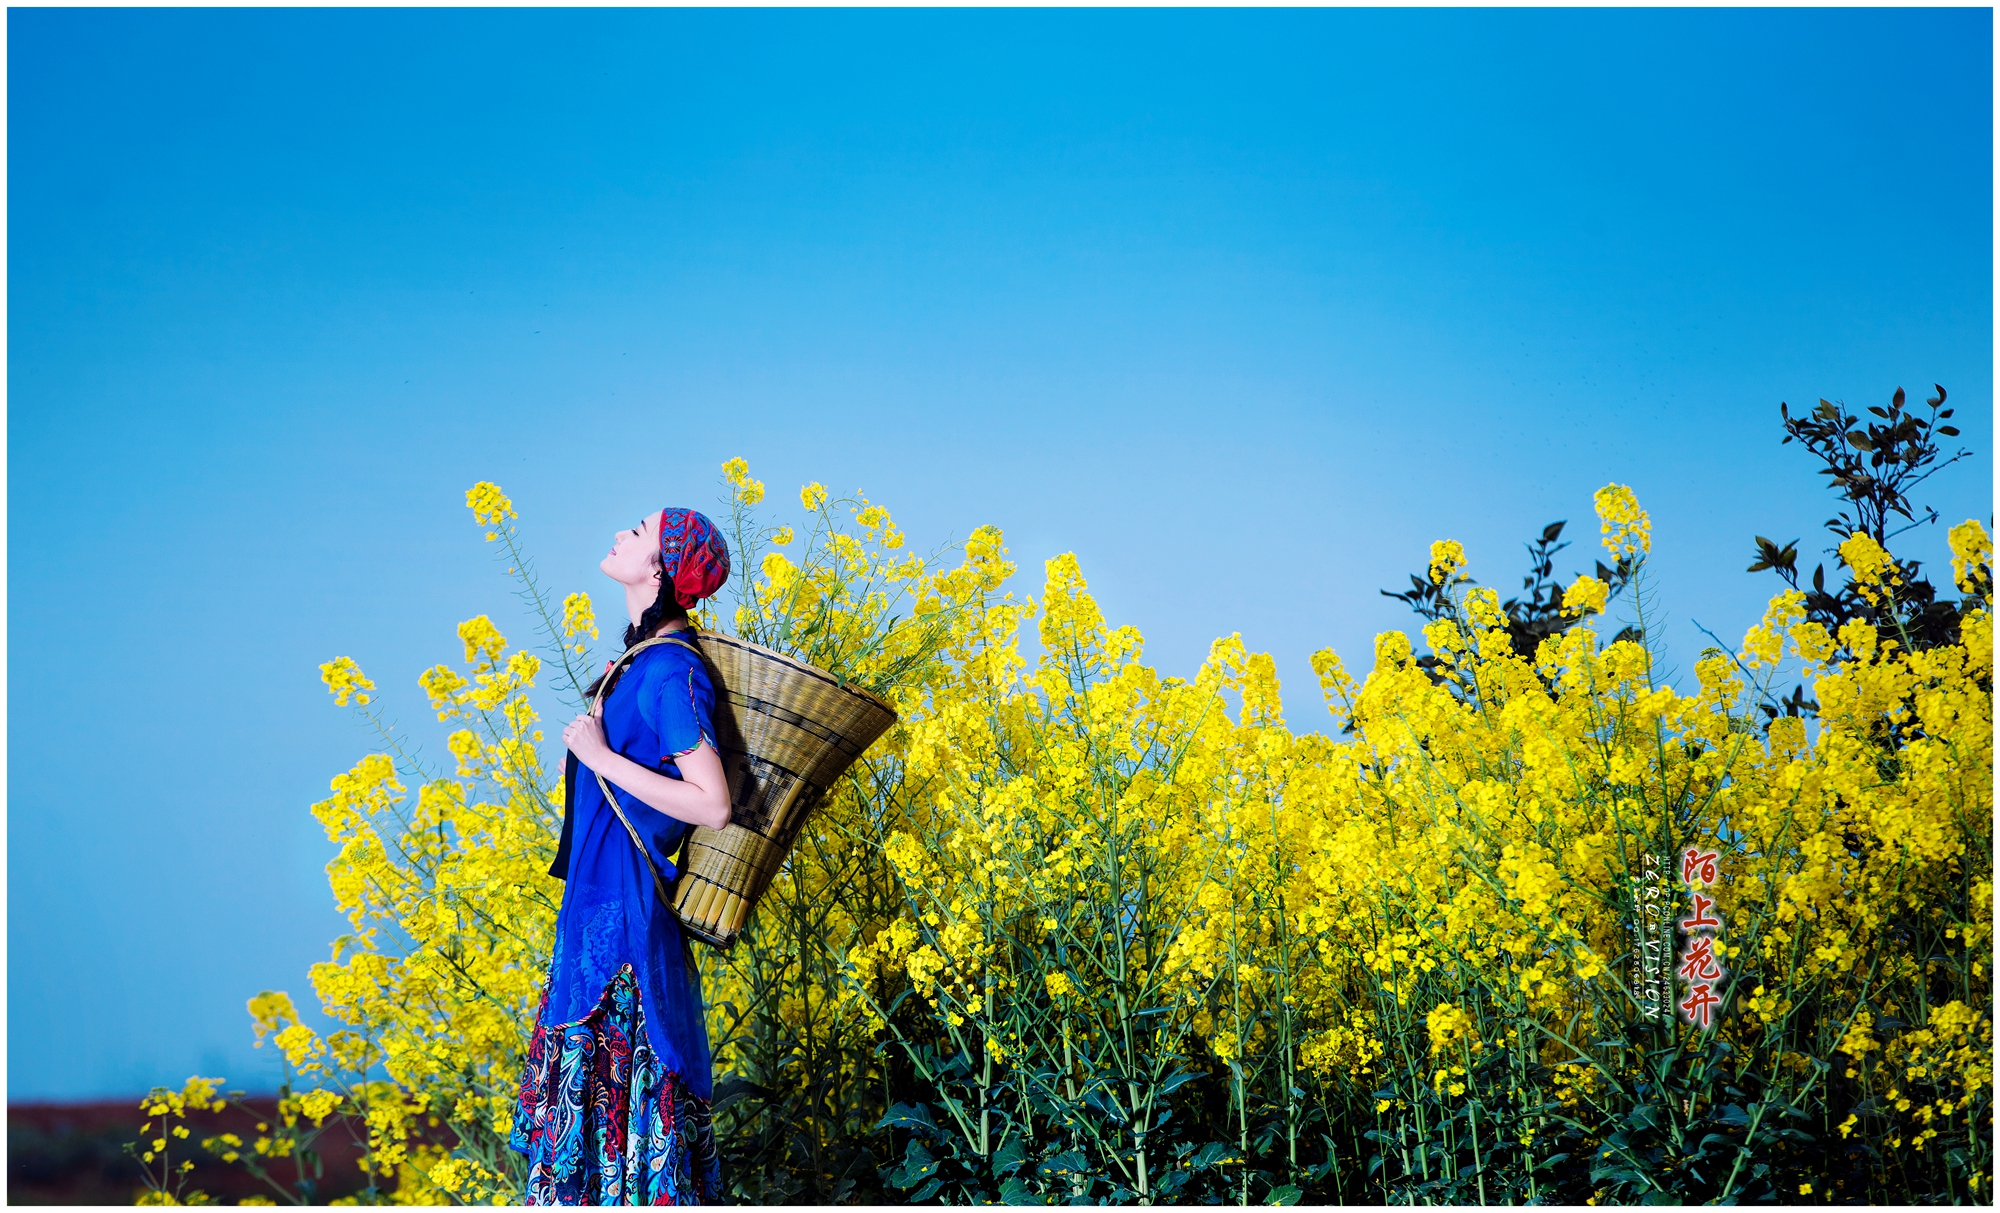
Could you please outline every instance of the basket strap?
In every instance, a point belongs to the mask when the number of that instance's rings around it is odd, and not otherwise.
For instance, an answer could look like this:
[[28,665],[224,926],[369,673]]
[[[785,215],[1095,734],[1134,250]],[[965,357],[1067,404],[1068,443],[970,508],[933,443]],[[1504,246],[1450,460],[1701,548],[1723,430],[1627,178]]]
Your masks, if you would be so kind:
[[[605,799],[625,828],[653,880],[656,892],[664,904],[672,905],[672,897],[640,835],[623,810],[612,787],[602,774],[593,771]],[[600,683],[592,704],[592,714],[601,717],[602,701],[613,680],[612,675],[642,650],[661,644],[674,644],[687,649],[700,658],[702,653],[696,646],[672,634],[643,641],[627,650],[618,660]]]

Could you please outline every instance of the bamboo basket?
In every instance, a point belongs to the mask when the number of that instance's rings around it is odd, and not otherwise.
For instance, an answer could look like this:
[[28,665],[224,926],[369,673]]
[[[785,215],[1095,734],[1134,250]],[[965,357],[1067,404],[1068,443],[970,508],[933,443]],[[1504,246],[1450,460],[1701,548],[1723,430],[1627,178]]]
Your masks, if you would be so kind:
[[874,694],[841,683],[822,670],[772,650],[729,637],[703,633],[696,639],[713,675],[716,697],[712,721],[731,796],[732,822],[722,830],[693,828],[670,902],[686,933],[721,949],[732,947],[823,795],[897,719],[894,709]]

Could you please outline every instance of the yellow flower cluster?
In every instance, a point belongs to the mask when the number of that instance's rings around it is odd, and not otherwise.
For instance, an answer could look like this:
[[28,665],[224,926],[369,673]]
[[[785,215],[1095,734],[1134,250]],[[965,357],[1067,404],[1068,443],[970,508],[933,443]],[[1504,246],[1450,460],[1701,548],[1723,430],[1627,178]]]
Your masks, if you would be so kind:
[[1838,554],[1852,572],[1855,589],[1870,602],[1879,605],[1886,603],[1901,580],[1894,558],[1873,537],[1862,531],[1856,531],[1838,546]]
[[[1862,1126],[1921,1145],[1991,1105],[1991,1007],[1979,996],[1990,979],[1992,624],[1983,605],[1963,617],[1958,643],[1919,651],[1858,622],[1831,636],[1781,593],[1735,654],[1704,653],[1686,689],[1667,684],[1646,644],[1598,637],[1605,585],[1583,577],[1564,596],[1576,625],[1517,655],[1495,595],[1447,593],[1449,613],[1425,634],[1439,665],[1420,667],[1404,632],[1377,637],[1372,672],[1358,682],[1331,651],[1311,659],[1336,728],[1298,731],[1285,721],[1276,664],[1229,636],[1184,680],[1146,666],[1141,635],[1104,618],[1074,555],[1048,560],[1038,597],[1017,600],[1001,533],[975,530],[955,566],[908,555],[886,510],[855,498],[844,524],[817,483],[798,498],[813,515],[801,555],[749,555],[736,631],[754,639],[810,635],[851,678],[890,669],[899,721],[820,805],[735,950],[701,957],[716,1066],[774,1092],[814,1074],[812,1125],[880,1123],[891,1051],[969,1154],[992,1155],[1007,1122],[1068,1151],[1048,1169],[1066,1200],[1078,1174],[1102,1177],[1136,1199],[1171,1194],[1156,1127],[1185,1081],[1214,1083],[1235,1120],[1304,1126],[1303,1090],[1345,1125],[1436,1115],[1439,1099],[1479,1101],[1481,1131],[1525,1151],[1557,1116],[1602,1139],[1623,1123],[1644,1055],[1607,1045],[1644,1018],[1696,1040],[1634,982],[1644,866],[1687,845],[1721,853],[1719,956],[1733,976],[1715,1029],[1734,1065],[1791,1085],[1789,1098],[1849,1100],[1827,1111],[1845,1136],[1876,1107],[1901,1120]],[[460,627],[467,673],[439,665],[420,680],[441,719],[463,719],[449,776],[392,751],[362,759],[313,810],[340,849],[328,876],[350,929],[312,980],[341,1031],[318,1039],[278,994],[251,1001],[257,1031],[322,1086],[296,1098],[295,1115],[365,1123],[374,1168],[415,1198],[485,1202],[519,1196],[518,1159],[504,1148],[526,1032],[545,970],[560,886],[546,875],[562,791],[527,702],[539,669],[481,616]],[[1606,548],[1642,575],[1651,522],[1627,487],[1597,493]],[[1762,724],[1754,709],[1785,662],[1805,663],[1821,715]],[[1953,539],[1961,583],[1990,585],[1990,541],[1974,525]],[[1450,540],[1432,547],[1431,579],[1447,587],[1466,554]],[[342,702],[368,685],[351,662],[329,664],[326,683]],[[764,493],[741,459],[723,471],[739,509]],[[559,614],[566,638],[585,630],[588,602],[573,595]],[[887,628],[896,592],[929,632]],[[479,485],[481,524],[506,499]],[[768,1164],[809,1178],[811,1160]],[[1837,1056],[1855,1076],[1819,1077]]]
[[1444,585],[1466,562],[1466,556],[1462,545],[1457,540],[1440,540],[1431,545],[1429,564],[1429,577],[1434,584]]
[[1974,592],[1978,570],[1990,570],[1993,552],[1992,541],[1983,526],[1975,520],[1968,520],[1950,529],[1948,539],[1953,555],[1954,581],[1958,588],[1968,593]]
[[1593,497],[1605,548],[1616,558],[1624,559],[1640,557],[1650,552],[1650,518],[1631,489],[1625,485],[1611,484],[1599,489]]
[[323,681],[334,695],[338,704],[346,707],[352,695],[358,705],[370,704],[374,684],[364,676],[358,666],[351,658],[342,656],[320,666]]
[[139,1141],[127,1144],[126,1150],[138,1163],[145,1188],[135,1203],[142,1205],[165,1205],[214,1203],[205,1193],[185,1187],[195,1162],[187,1157],[176,1163],[171,1155],[174,1143],[190,1138],[191,1131],[184,1122],[189,1112],[222,1111],[228,1104],[218,1095],[222,1079],[193,1076],[178,1091],[156,1086],[138,1105],[148,1118],[139,1128]]
[[[466,492],[466,505],[473,513],[476,522],[483,526],[497,526],[517,517],[510,500],[497,485],[487,482],[479,482]],[[490,541],[497,537],[490,532],[486,537]]]
[[1374,1015],[1359,1008],[1349,1008],[1340,1020],[1303,1038],[1300,1044],[1300,1062],[1304,1068],[1325,1078],[1341,1073],[1359,1076],[1369,1074],[1388,1046],[1376,1035]]
[[1461,1007],[1447,1003],[1433,1008],[1427,1015],[1427,1024],[1432,1054],[1450,1050],[1461,1041],[1476,1040],[1475,1026],[1472,1017]]
[[765,492],[764,483],[750,477],[747,461],[739,457],[730,459],[723,464],[724,477],[732,487],[732,501],[745,506],[753,506],[762,502]]
[[1591,575],[1579,575],[1564,594],[1564,614],[1574,617],[1604,612],[1608,599],[1609,588],[1606,583]]
[[600,636],[591,599],[587,594],[579,592],[567,595],[563,602],[562,641],[580,655],[586,651],[587,646],[580,641],[586,635],[594,639]]

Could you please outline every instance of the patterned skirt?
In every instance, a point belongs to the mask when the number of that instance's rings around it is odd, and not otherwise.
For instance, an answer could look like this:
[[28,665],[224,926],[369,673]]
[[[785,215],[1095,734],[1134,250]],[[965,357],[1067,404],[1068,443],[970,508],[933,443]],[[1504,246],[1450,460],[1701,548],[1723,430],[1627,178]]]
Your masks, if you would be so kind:
[[528,1158],[527,1202],[532,1205],[621,1205],[717,1203],[722,1199],[719,1164],[707,1101],[693,1096],[679,1075],[663,1071],[647,1039],[645,1016],[633,968],[628,963],[612,978],[599,1002],[581,1021],[545,1026],[546,992],[529,1049],[510,1145]]

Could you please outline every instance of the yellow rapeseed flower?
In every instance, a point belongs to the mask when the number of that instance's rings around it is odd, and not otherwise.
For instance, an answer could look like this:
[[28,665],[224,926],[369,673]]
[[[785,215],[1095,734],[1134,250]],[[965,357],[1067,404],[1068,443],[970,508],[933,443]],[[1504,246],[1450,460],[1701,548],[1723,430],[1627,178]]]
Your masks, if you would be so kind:
[[1378,670],[1400,666],[1410,658],[1411,654],[1410,642],[1406,634],[1398,630],[1393,630],[1376,635],[1375,651]]
[[459,624],[457,632],[464,647],[465,661],[481,664],[489,664],[498,660],[505,650],[507,642],[488,617],[482,614]]
[[298,1022],[298,1016],[290,996],[284,992],[264,991],[249,1000],[247,1005],[257,1040],[260,1044],[265,1036]]
[[586,634],[594,639],[599,636],[592,600],[587,593],[578,592],[567,595],[563,602],[563,634],[566,639],[573,639]]
[[1855,1058],[1860,1058],[1870,1051],[1879,1050],[1881,1046],[1872,1036],[1873,1016],[1867,1011],[1856,1012],[1848,1031],[1837,1048]]
[[1838,546],[1839,555],[1851,570],[1856,590],[1870,602],[1880,606],[1893,594],[1893,587],[1902,584],[1895,560],[1873,537],[1862,531],[1856,531]]
[[732,501],[741,506],[755,506],[761,502],[765,494],[765,487],[763,483],[750,477],[747,461],[739,457],[724,462],[722,469],[726,480],[732,487]]
[[1474,1022],[1470,1014],[1455,1004],[1441,1004],[1430,1011],[1427,1017],[1427,1024],[1432,1055],[1448,1050],[1460,1041],[1472,1039]]
[[355,696],[358,704],[367,705],[371,700],[370,693],[375,685],[363,675],[357,664],[349,657],[342,656],[320,666],[322,679],[339,704],[346,707],[351,696]]
[[1475,626],[1484,629],[1505,628],[1508,621],[1496,591],[1487,587],[1477,587],[1467,594],[1465,604],[1467,616]]
[[1430,548],[1429,575],[1432,582],[1441,585],[1466,564],[1466,555],[1462,544],[1455,540],[1434,541]]
[[1629,487],[1613,483],[1600,488],[1593,497],[1605,548],[1616,560],[1637,557],[1650,552],[1650,519]]
[[317,1127],[344,1100],[340,1093],[319,1089],[304,1093],[298,1097],[301,1113]]
[[1804,616],[1804,593],[1796,590],[1786,590],[1769,600],[1763,621],[1746,632],[1743,649],[1740,656],[1746,667],[1753,669],[1774,666],[1781,660],[1785,640],[1796,623]]
[[1958,588],[1969,593],[1973,591],[1975,574],[1984,571],[1990,577],[1993,550],[1992,541],[1982,524],[1975,519],[1970,519],[1949,529],[1948,538],[1953,555],[1954,581]]
[[1563,598],[1563,613],[1568,616],[1579,617],[1589,614],[1601,613],[1607,605],[1609,588],[1603,581],[1587,574],[1578,576],[1565,592]]
[[483,526],[492,526],[517,517],[511,502],[496,484],[481,481],[466,492],[466,504],[473,512],[476,522]]

